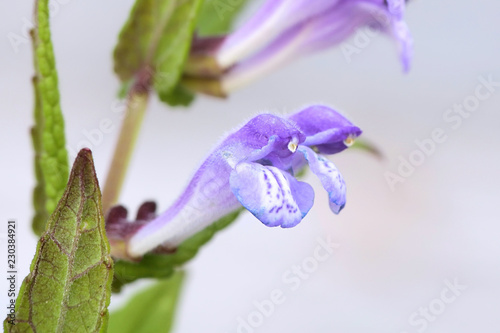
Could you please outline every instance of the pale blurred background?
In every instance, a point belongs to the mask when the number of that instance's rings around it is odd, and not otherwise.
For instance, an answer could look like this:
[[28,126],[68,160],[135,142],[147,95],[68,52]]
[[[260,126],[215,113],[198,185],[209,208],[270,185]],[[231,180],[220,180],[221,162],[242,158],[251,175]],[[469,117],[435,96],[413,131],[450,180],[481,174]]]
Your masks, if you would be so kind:
[[[133,213],[142,201],[155,198],[164,211],[180,192],[198,163],[221,135],[259,111],[291,112],[307,104],[322,102],[340,109],[364,130],[364,137],[374,142],[386,156],[382,161],[360,151],[348,151],[333,158],[348,183],[348,205],[338,217],[329,212],[325,193],[315,178],[308,176],[317,193],[314,209],[298,227],[288,230],[267,228],[248,213],[219,235],[186,267],[188,274],[174,332],[238,333],[238,317],[246,321],[257,309],[253,303],[269,299],[273,289],[283,290],[285,301],[252,330],[240,328],[240,332],[397,333],[430,332],[500,332],[500,227],[499,223],[500,181],[500,86],[456,129],[443,119],[446,110],[475,93],[479,75],[500,82],[500,2],[493,0],[414,0],[407,9],[407,20],[415,41],[415,55],[410,74],[403,75],[393,41],[377,35],[348,62],[339,48],[299,61],[238,92],[225,101],[200,96],[189,110],[171,109],[154,99],[149,108],[121,200]],[[115,128],[92,147],[98,174],[103,184],[119,128],[119,112],[113,107],[119,85],[113,73],[111,54],[119,31],[134,1],[64,0],[51,21],[69,149],[77,151],[87,132],[98,128],[104,118],[112,119]],[[17,218],[20,268],[18,284],[27,273],[37,243],[29,225],[32,216],[31,195],[34,182],[30,136],[33,100],[30,79],[33,72],[30,43],[20,44],[16,54],[7,37],[10,32],[23,35],[25,18],[31,19],[32,1],[0,2],[0,143],[0,221]],[[414,141],[429,138],[435,128],[442,128],[447,136],[404,183],[398,183],[392,192],[383,175],[388,171],[397,173],[400,155],[407,159],[418,148]],[[329,236],[340,245],[294,292],[283,278],[293,265],[299,265],[314,254],[318,239]],[[448,303],[441,302],[442,290],[455,281],[468,287]],[[5,277],[0,279],[1,309],[6,305],[7,289]],[[114,308],[123,301],[123,297],[112,297]],[[417,311],[430,307],[427,319]],[[6,254],[0,260],[5,272]],[[247,15],[256,7],[257,1],[247,10]],[[136,292],[132,286],[124,294]],[[448,301],[453,293],[445,292]]]

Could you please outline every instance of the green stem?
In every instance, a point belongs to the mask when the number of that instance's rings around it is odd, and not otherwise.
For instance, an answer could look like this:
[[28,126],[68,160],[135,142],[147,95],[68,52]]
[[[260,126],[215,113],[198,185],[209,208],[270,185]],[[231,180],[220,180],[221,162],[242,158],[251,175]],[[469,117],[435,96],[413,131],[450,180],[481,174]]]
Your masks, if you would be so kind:
[[125,117],[122,124],[117,144],[114,151],[114,155],[108,173],[104,187],[102,198],[103,211],[105,215],[109,208],[118,202],[119,196],[121,191],[128,167],[139,134],[149,98],[149,91],[142,89],[132,89],[129,95]]

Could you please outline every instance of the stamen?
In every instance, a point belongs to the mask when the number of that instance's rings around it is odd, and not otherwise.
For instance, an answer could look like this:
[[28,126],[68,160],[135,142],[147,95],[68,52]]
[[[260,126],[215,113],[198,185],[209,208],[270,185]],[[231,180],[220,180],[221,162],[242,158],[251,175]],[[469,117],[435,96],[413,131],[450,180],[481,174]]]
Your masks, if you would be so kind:
[[295,153],[297,149],[298,145],[298,138],[294,137],[293,137],[291,141],[288,144],[288,149],[293,153]]
[[343,141],[346,146],[349,147],[353,145],[355,141],[355,137],[349,136]]

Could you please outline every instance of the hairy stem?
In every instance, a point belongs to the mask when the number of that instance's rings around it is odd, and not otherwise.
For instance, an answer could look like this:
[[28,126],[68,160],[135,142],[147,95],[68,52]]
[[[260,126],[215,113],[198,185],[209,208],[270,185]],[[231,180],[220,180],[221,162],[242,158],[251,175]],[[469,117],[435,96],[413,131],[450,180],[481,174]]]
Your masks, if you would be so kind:
[[120,132],[118,141],[115,148],[113,158],[109,169],[104,187],[102,199],[103,211],[105,215],[109,208],[113,205],[117,203],[123,184],[131,157],[139,134],[149,98],[149,93],[147,89],[137,89],[137,85],[135,90],[133,87],[130,93],[129,93],[126,112]]

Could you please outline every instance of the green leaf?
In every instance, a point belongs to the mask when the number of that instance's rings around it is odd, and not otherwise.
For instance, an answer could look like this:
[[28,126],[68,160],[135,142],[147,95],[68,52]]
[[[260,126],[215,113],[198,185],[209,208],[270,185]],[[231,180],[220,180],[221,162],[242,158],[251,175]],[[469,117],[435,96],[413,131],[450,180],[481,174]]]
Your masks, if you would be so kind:
[[357,139],[354,143],[350,148],[352,149],[361,150],[369,153],[379,159],[383,159],[383,154],[379,148],[373,143],[369,141],[362,139]]
[[154,87],[159,94],[171,92],[178,82],[182,74],[184,64],[188,55],[199,10],[203,1],[201,0],[176,0],[173,12],[169,18],[164,24],[164,28],[158,40],[158,45],[154,57],[155,72],[154,81]]
[[169,254],[146,254],[140,262],[134,262],[119,260],[115,262],[115,272],[113,284],[113,291],[116,292],[120,291],[121,287],[126,284],[141,278],[168,278],[173,274],[176,268],[184,264],[193,258],[204,244],[205,244],[219,231],[225,228],[235,220],[242,210],[238,210],[224,217],[202,231],[196,234],[181,244],[177,249],[175,253]]
[[[160,3],[155,0],[136,0],[128,19],[120,33],[118,41],[114,51],[114,71],[123,83],[134,78],[134,75],[147,65],[148,61],[148,52],[155,26],[154,8],[156,3]],[[161,1],[166,4],[171,1]]]
[[160,100],[166,103],[171,106],[188,106],[194,101],[195,95],[191,91],[187,89],[182,85],[177,85],[172,92],[166,93],[160,93],[159,96]]
[[34,50],[34,60],[35,74],[33,81],[35,100],[34,112],[35,124],[31,131],[33,144],[35,152],[35,171],[37,184],[34,190],[33,199],[35,210],[35,215],[33,219],[33,229],[39,236],[45,229],[45,224],[49,215],[54,211],[58,201],[62,195],[68,178],[69,169],[68,162],[68,156],[65,146],[64,121],[60,105],[58,85],[58,78],[56,69],[49,24],[49,11],[48,0],[39,0],[36,4],[35,9],[36,27],[31,33]]
[[177,303],[184,278],[184,273],[180,272],[176,272],[171,278],[163,280],[155,284],[151,287],[142,291],[130,299],[125,307],[115,312],[111,313],[109,322],[108,333],[167,333],[171,331],[172,326],[175,316],[176,303]]
[[[151,82],[158,94],[163,97],[162,101],[179,100],[170,96],[174,93],[181,76],[191,43],[198,13],[203,0],[137,0],[131,12],[128,20],[121,31],[118,42],[114,52],[115,70],[122,82],[135,78],[140,73],[146,73],[152,77]],[[185,92],[180,98],[183,104],[187,101]]]
[[247,3],[247,0],[206,0],[202,8],[198,21],[197,31],[201,36],[216,35],[224,34],[230,32],[234,22],[238,15]]
[[4,321],[4,330],[10,332],[94,332],[105,331],[108,317],[107,307],[110,301],[110,291],[113,273],[113,264],[110,254],[110,247],[105,234],[104,221],[101,205],[101,196],[90,150],[82,149],[75,161],[67,187],[53,214],[49,218],[47,228],[38,243],[36,253],[31,265],[29,274],[23,282],[16,303],[16,326]]

